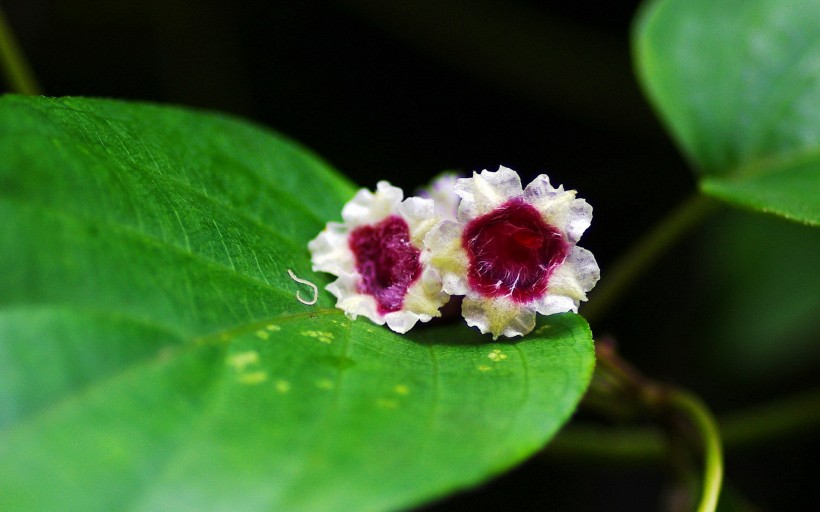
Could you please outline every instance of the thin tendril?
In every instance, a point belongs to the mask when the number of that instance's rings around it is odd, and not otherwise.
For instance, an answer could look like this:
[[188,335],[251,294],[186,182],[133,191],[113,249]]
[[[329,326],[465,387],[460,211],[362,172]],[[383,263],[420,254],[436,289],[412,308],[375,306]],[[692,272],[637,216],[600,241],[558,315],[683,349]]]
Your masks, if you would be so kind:
[[292,280],[298,283],[306,285],[310,287],[314,297],[310,300],[306,300],[302,298],[299,291],[297,289],[296,296],[297,300],[302,303],[306,305],[314,305],[318,300],[318,287],[313,283],[307,280],[302,279],[298,277],[293,273],[291,269],[287,269],[287,271]]

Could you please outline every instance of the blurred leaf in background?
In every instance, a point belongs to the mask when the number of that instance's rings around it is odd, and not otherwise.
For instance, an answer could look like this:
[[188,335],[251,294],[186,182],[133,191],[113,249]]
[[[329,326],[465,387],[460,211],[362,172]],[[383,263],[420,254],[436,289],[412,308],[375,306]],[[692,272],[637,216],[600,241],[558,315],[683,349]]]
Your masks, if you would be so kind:
[[813,225],[820,225],[820,51],[815,21],[820,18],[820,3],[815,0],[776,2],[765,0],[658,0],[648,3],[636,25],[635,57],[638,73],[649,95],[694,168],[700,174],[703,191],[726,201]]

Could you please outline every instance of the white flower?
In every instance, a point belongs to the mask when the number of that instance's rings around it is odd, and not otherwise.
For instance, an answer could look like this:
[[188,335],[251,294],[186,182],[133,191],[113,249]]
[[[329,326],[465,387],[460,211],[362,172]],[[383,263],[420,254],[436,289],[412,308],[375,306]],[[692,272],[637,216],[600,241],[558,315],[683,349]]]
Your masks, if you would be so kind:
[[538,176],[524,190],[517,172],[501,166],[497,172],[483,171],[457,181],[455,191],[461,198],[456,221],[443,221],[429,232],[424,243],[430,252],[430,264],[441,273],[444,291],[453,295],[464,295],[462,313],[468,324],[479,328],[484,333],[491,332],[495,340],[501,335],[509,337],[528,334],[535,327],[535,313],[546,315],[569,311],[577,312],[579,304],[598,281],[600,272],[593,254],[575,245],[591,222],[592,208],[582,199],[575,199],[575,191],[552,187],[546,174]]
[[313,270],[327,272],[339,278],[327,286],[327,290],[337,297],[337,305],[351,320],[361,315],[380,325],[387,324],[394,332],[405,333],[419,321],[426,322],[440,314],[438,310],[449,298],[443,291],[438,273],[428,265],[423,248],[423,238],[439,220],[435,214],[433,200],[414,197],[402,201],[403,191],[385,181],[380,181],[375,194],[363,188],[344,206],[342,213],[343,223],[330,222],[322,232],[308,244],[312,257]]

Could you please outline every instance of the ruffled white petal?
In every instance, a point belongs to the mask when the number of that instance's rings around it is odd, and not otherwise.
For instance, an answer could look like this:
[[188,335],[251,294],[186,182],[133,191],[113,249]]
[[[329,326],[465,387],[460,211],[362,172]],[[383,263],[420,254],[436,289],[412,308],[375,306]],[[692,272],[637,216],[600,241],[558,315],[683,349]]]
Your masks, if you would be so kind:
[[375,223],[396,212],[396,209],[403,197],[403,190],[384,181],[379,181],[377,185],[377,189],[375,194],[364,188],[359,190],[353,198],[343,207],[342,217],[347,227],[352,228],[362,225]]
[[521,306],[503,298],[498,298],[491,300],[473,295],[467,295],[464,299],[462,305],[462,314],[469,326],[479,328],[482,334],[491,333],[494,340],[501,336],[512,337],[525,335],[532,331],[535,326],[535,312],[530,308]]
[[344,224],[329,222],[324,230],[313,240],[308,243],[308,248],[311,254],[312,267],[314,271],[320,271],[338,275],[354,272],[354,257],[347,244],[348,229]]
[[389,328],[398,333],[405,333],[418,322],[429,322],[432,318],[441,316],[440,308],[449,301],[449,295],[443,292],[440,278],[438,272],[427,266],[420,277],[413,285],[409,287],[405,296],[402,310],[386,314],[384,318]]
[[339,274],[338,279],[327,285],[326,289],[337,298],[336,307],[343,310],[346,316],[354,321],[360,315],[365,317],[377,324],[383,325],[385,321],[383,317],[379,315],[375,299],[371,296],[358,293],[357,289],[357,285],[360,279],[359,273],[353,273]]
[[577,313],[578,309],[578,301],[577,301],[570,297],[562,295],[549,293],[534,303],[533,306],[538,313],[544,315],[549,315],[558,313],[569,312]]
[[440,220],[435,211],[434,202],[432,199],[416,197],[410,197],[403,201],[397,205],[397,212],[408,224],[412,244],[417,247],[422,248],[424,237]]
[[403,304],[403,309],[417,313],[422,322],[426,322],[433,318],[441,315],[439,309],[450,300],[449,294],[443,291],[442,283],[440,275],[437,271],[428,265],[426,265],[419,279],[409,287],[405,296]]
[[422,258],[440,273],[444,293],[455,295],[466,295],[469,290],[467,279],[467,269],[468,261],[466,252],[463,248],[461,242],[462,225],[452,221],[443,221],[435,226],[424,239],[425,253]]
[[524,199],[537,208],[547,223],[562,230],[571,243],[577,243],[584,231],[589,227],[592,217],[592,208],[584,199],[576,199],[576,190],[565,191],[562,186],[555,188],[551,185],[546,174],[542,174],[535,178],[526,188],[524,192]]
[[458,179],[455,186],[455,192],[462,198],[458,211],[458,220],[465,223],[474,218],[488,213],[512,197],[517,197],[523,194],[520,178],[516,172],[508,168],[502,166],[495,172],[484,170],[480,173],[473,173],[472,178],[466,178]]
[[592,252],[574,245],[563,264],[558,267],[550,278],[547,294],[535,303],[535,307],[538,313],[545,315],[570,311],[577,313],[580,303],[587,300],[586,292],[590,291],[600,278],[600,271]]

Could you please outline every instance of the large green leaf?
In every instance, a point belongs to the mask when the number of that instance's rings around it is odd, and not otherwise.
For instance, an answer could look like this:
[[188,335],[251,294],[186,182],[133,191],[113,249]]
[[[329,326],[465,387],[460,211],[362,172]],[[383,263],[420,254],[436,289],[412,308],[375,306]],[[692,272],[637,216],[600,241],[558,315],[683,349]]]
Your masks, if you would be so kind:
[[635,38],[636,62],[639,76],[648,94],[685,153],[703,177],[702,187],[705,192],[733,203],[815,225],[820,224],[820,33],[816,28],[820,15],[820,0],[773,1],[769,0],[659,0],[650,3],[637,20]]
[[303,149],[271,133],[227,117],[154,106],[101,100],[6,97],[0,99],[0,502],[0,510],[366,510],[405,507],[478,482],[513,465],[542,447],[573,411],[588,382],[593,365],[592,342],[586,322],[572,314],[549,317],[526,340],[494,344],[462,325],[420,329],[404,337],[362,320],[351,322],[333,307],[333,298],[323,291],[316,306],[302,305],[293,292],[311,293],[288,277],[287,268],[324,286],[328,277],[311,273],[306,245],[354,192],[352,186]]

